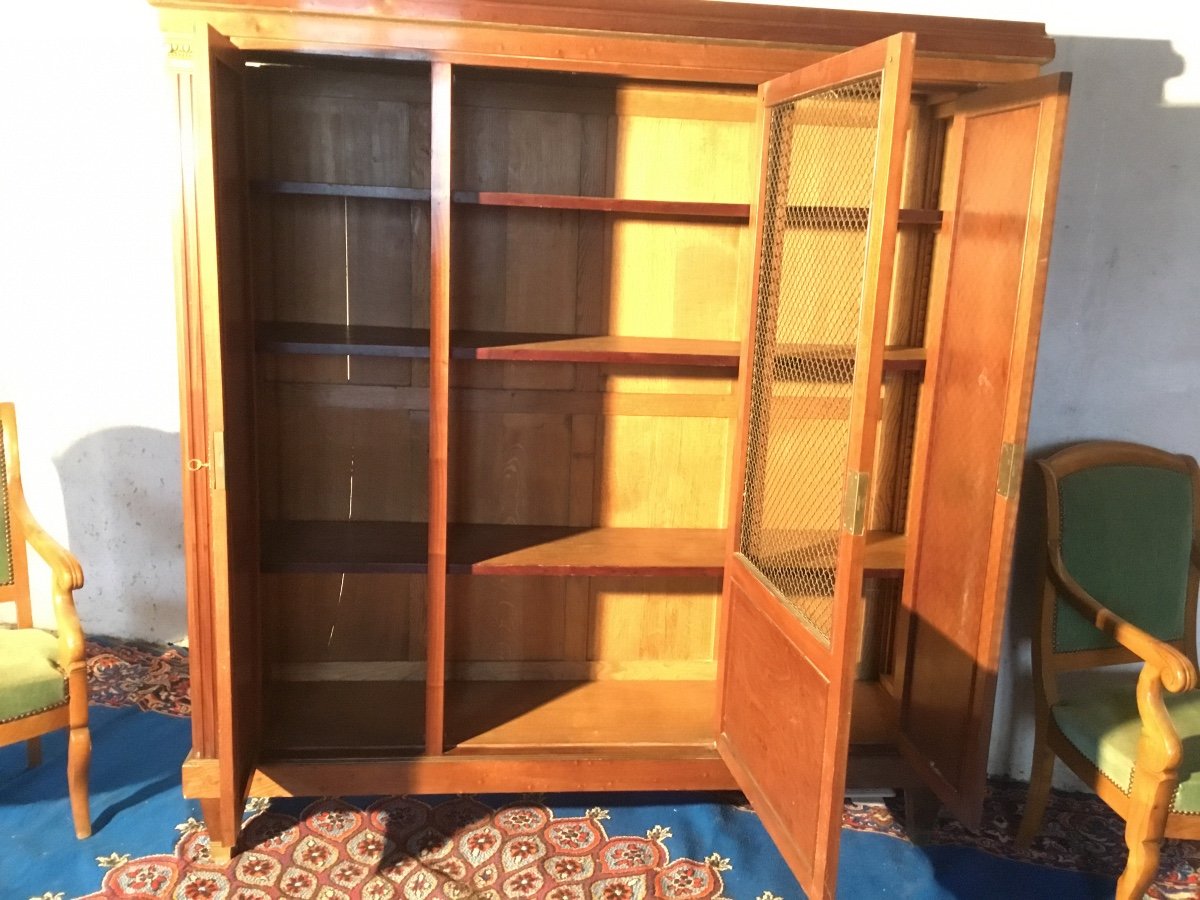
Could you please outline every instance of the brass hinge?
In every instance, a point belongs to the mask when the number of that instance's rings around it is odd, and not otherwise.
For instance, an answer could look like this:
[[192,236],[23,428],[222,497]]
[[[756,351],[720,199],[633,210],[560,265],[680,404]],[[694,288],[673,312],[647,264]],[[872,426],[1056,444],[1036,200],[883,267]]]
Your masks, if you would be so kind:
[[869,472],[850,472],[848,475],[844,502],[843,525],[846,531],[852,535],[857,536],[864,535],[869,483]]
[[1023,445],[1011,442],[1007,442],[1002,445],[1000,453],[997,493],[1006,499],[1011,499],[1017,492],[1020,480],[1024,451]]

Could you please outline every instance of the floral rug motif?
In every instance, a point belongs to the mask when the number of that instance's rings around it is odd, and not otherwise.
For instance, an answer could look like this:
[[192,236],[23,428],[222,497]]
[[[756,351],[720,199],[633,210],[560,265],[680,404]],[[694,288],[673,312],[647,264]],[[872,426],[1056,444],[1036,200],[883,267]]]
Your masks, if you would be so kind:
[[[541,805],[514,807],[545,817],[539,831],[530,832],[531,853],[542,853],[522,867],[514,857],[495,857],[497,884],[462,894],[453,879],[460,861],[470,879],[479,875],[465,851],[445,849],[444,856],[431,857],[436,847],[413,852],[409,847],[417,833],[400,834],[399,825],[385,821],[386,803],[432,823],[430,841],[449,815],[501,815],[470,799],[428,808],[418,801],[389,798],[363,811],[330,800],[314,806],[296,821],[271,810],[246,823],[251,844],[275,828],[279,834],[251,852],[276,860],[280,877],[288,871],[307,884],[301,873],[315,874],[313,893],[295,892],[296,897],[330,900],[342,898],[444,898],[488,895],[479,891],[498,891],[495,896],[562,898],[584,896],[591,900],[623,900],[640,896],[720,897],[723,860],[715,856],[701,862],[683,859],[671,864],[663,840],[670,832],[641,838],[607,838],[598,818],[557,819]],[[1014,839],[1026,798],[1026,784],[993,778],[989,784],[980,830],[973,831],[943,813],[925,845],[972,847],[999,857],[1038,865],[1117,877],[1127,860],[1122,821],[1094,795],[1053,790],[1041,831],[1028,851],[1017,850]],[[91,703],[111,707],[132,706],[174,716],[190,716],[187,654],[174,649],[107,640],[87,642]],[[207,858],[207,837],[202,825],[191,823],[173,856],[154,856],[131,861],[115,856],[99,897],[174,896],[207,900],[268,897],[261,885],[241,877],[249,870],[215,868]],[[328,869],[342,871],[338,863],[365,865],[309,820],[336,812],[357,822],[359,817],[385,841],[379,856],[392,876],[401,871],[418,886],[430,878],[428,892],[379,874],[349,887],[320,877]],[[638,847],[648,861],[644,871],[619,873],[598,863],[600,856],[589,856],[592,874],[558,884],[543,863],[550,859],[573,860],[572,853],[554,851],[545,830],[570,825],[604,845]],[[1164,841],[1158,879],[1147,895],[1155,900],[1177,900],[1200,897],[1200,842]],[[843,828],[886,835],[909,843],[901,805],[890,800],[886,803],[846,803]],[[326,869],[307,868],[277,847],[288,834],[298,835],[286,848],[308,837],[332,847],[336,854]],[[505,893],[510,878],[525,878],[531,893]],[[504,848],[520,836],[491,823]],[[579,885],[593,886],[608,878],[612,884],[594,895],[573,890]],[[660,879],[676,893],[664,893],[655,879]],[[630,893],[622,893],[621,878],[629,879]],[[126,889],[145,882],[138,895]]]
[[90,704],[110,707],[134,706],[143,710],[181,717],[191,716],[190,685],[187,655],[173,648],[145,647],[132,643],[87,640],[86,645]]
[[730,864],[715,854],[703,861],[671,859],[665,841],[672,836],[667,828],[655,827],[645,836],[608,836],[602,823],[608,812],[597,808],[580,817],[558,818],[545,805],[521,803],[493,809],[473,798],[454,798],[432,805],[411,798],[387,797],[363,809],[337,799],[314,802],[298,819],[268,810],[257,815],[245,824],[244,849],[228,866],[218,866],[209,858],[207,833],[199,822],[188,822],[174,854],[114,860],[99,891],[80,900],[111,898],[178,898],[182,900],[266,900],[282,896],[318,900],[496,900],[503,898],[535,898],[539,900],[641,900],[645,898],[722,898],[722,874]]

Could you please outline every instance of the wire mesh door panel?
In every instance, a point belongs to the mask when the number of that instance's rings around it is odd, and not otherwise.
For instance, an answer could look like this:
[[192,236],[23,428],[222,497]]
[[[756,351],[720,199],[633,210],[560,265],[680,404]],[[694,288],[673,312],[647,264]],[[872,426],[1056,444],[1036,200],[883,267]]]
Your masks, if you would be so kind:
[[718,748],[809,897],[832,897],[847,759],[854,664],[862,620],[861,592],[865,542],[861,504],[878,430],[883,354],[911,81],[913,35],[898,35],[769,82],[760,89],[763,150],[759,201],[755,212],[757,252],[741,437],[745,447],[726,582]]
[[850,453],[854,393],[865,302],[868,289],[869,214],[874,195],[883,74],[876,74],[787,101],[768,109],[766,174],[751,380],[744,497],[738,548],[789,610],[826,646],[831,642],[836,575]]

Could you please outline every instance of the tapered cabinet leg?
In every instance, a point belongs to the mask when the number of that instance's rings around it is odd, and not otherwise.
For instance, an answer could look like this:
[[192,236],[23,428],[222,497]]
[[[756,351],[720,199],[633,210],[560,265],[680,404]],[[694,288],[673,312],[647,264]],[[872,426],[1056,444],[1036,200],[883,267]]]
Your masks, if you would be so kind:
[[240,828],[236,820],[230,820],[222,814],[219,798],[204,798],[200,800],[202,813],[209,836],[209,852],[213,861],[219,864],[227,864],[231,859],[239,837]]
[[75,831],[78,838],[83,839],[89,837],[92,832],[89,807],[89,776],[92,746],[89,727],[71,727],[68,742],[68,786]]
[[27,740],[26,744],[27,756],[27,763],[29,768],[35,768],[41,765],[42,759],[42,750],[40,737],[35,737]]
[[1017,848],[1028,849],[1041,826],[1045,812],[1051,787],[1055,756],[1047,739],[1047,725],[1039,715],[1035,729],[1033,764],[1027,800],[1020,827],[1016,839]]

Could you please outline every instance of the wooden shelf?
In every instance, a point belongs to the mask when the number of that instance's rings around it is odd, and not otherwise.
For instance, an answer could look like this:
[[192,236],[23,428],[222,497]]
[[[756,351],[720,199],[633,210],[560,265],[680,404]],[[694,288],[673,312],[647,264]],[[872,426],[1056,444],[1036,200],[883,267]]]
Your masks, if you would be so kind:
[[485,360],[618,363],[622,364],[719,367],[736,369],[739,365],[740,345],[737,341],[613,336],[570,336],[462,333],[460,337],[452,333],[452,341],[457,344],[452,351],[452,356]]
[[263,195],[297,195],[376,199],[386,199],[416,202],[429,202],[432,193],[427,189],[376,185],[361,185],[321,182],[307,182],[264,180],[253,180],[250,184],[252,192]]
[[[446,694],[446,733],[451,755],[493,755],[497,753],[580,753],[712,746],[717,685],[715,681],[633,680],[575,681],[451,681]],[[410,756],[423,752],[424,681],[380,680],[299,680],[272,682],[267,689],[268,753],[291,758],[340,758]],[[857,744],[892,744],[893,703],[877,682],[855,682],[851,741]]]
[[275,681],[268,686],[264,714],[267,724],[263,731],[268,754],[294,757],[346,757],[414,755],[424,750],[424,725],[425,685],[423,681],[308,681]]
[[452,201],[457,204],[517,208],[553,209],[615,213],[643,216],[656,216],[676,218],[726,219],[743,223],[749,220],[749,204],[646,200],[590,196],[484,191],[456,191],[452,193]]
[[864,574],[869,577],[898,577],[904,573],[907,543],[905,535],[891,532],[872,531],[866,533],[866,540]]
[[[555,209],[676,218],[724,219],[739,222],[749,222],[750,204],[657,200],[517,192],[481,191],[454,191],[451,196],[454,203],[464,205],[535,209]],[[376,185],[268,180],[251,180],[252,192],[262,195],[297,195],[396,200],[412,202],[428,202],[432,196],[429,189]],[[784,218],[789,226],[804,224],[810,227],[866,229],[869,216],[868,208],[788,206]],[[933,209],[900,209],[897,224],[903,227],[940,227],[943,212]]]
[[[457,524],[448,526],[448,572],[452,574],[503,575],[547,575],[722,576],[726,536],[724,529],[578,527],[480,524]],[[342,521],[274,521],[264,523],[261,536],[262,570],[269,573],[385,573],[410,574],[427,572],[428,526],[422,522]],[[867,532],[864,574],[870,577],[892,577],[904,573],[905,535],[888,532]]]
[[[853,364],[856,348],[848,346],[826,345],[785,345],[777,345],[775,352],[775,366],[785,365],[792,360],[799,365],[811,366],[814,362],[830,365],[835,380],[849,380],[853,373]],[[926,363],[926,352],[924,347],[891,346],[884,349],[883,368],[885,372],[923,371]]]
[[927,355],[924,347],[886,347],[884,355],[884,372],[910,371],[923,371],[926,364]]
[[264,521],[261,531],[262,571],[269,573],[386,573],[413,574],[426,572],[428,565],[428,525],[422,522],[338,521]]
[[[719,576],[723,574],[724,529],[591,528],[484,524],[480,525],[450,525],[448,537],[448,571],[453,574],[507,575],[552,575]],[[427,571],[428,526],[423,523],[356,521],[278,521],[265,523],[262,530],[262,570],[271,573],[421,573]]]
[[549,575],[722,576],[726,533],[723,529],[650,528],[587,528],[511,525],[451,525],[449,532],[449,572],[457,574],[503,575]]
[[429,330],[421,329],[379,326],[292,322],[260,322],[256,327],[256,346],[260,351],[283,354],[375,356],[397,358],[429,358]]
[[603,752],[615,748],[684,747],[713,747],[717,687],[715,681],[609,681],[450,682],[446,697],[446,736],[454,754],[521,751],[547,753],[565,750]]
[[[897,577],[904,573],[906,547],[906,535],[882,531],[868,531],[865,536],[864,573],[865,577]],[[784,549],[804,544],[818,551],[815,558],[808,560],[807,569],[830,569],[835,567],[840,532],[828,531],[764,532],[762,539],[766,545]],[[771,572],[793,568],[791,555],[780,549],[774,562],[769,551],[760,551],[754,561],[755,565],[770,577]]]
[[[821,207],[789,205],[785,213],[785,223],[791,227],[802,226],[806,227],[851,230],[861,230],[868,227],[870,211],[867,207]],[[933,209],[903,208],[898,211],[897,224],[902,227],[940,227],[942,220],[942,211]]]
[[[740,345],[737,341],[616,336],[583,336],[525,333],[459,331],[451,333],[451,356],[455,359],[599,363],[635,365],[692,366],[737,369],[739,362]],[[429,330],[396,327],[288,322],[271,322],[258,324],[257,348],[270,353],[369,356],[424,359],[429,357]]]

